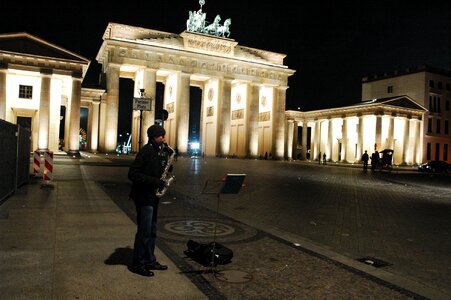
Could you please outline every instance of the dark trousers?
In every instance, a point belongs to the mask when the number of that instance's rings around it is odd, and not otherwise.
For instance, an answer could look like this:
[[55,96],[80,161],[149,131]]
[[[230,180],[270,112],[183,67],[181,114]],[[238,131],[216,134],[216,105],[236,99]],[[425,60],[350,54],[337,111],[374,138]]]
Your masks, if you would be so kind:
[[156,235],[157,225],[156,209],[152,206],[148,205],[136,205],[137,217],[137,232],[135,236],[134,246],[134,250],[133,265],[136,266],[150,265],[156,262],[156,258],[154,254],[155,246]]

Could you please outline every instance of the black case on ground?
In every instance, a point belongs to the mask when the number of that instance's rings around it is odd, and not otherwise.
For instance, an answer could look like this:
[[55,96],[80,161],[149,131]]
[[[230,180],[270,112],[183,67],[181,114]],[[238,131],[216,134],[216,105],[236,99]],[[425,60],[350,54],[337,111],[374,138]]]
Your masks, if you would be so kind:
[[[211,242],[206,244],[199,243],[192,240],[187,241],[187,247],[188,249],[184,251],[185,255],[186,255],[195,261],[206,267],[209,266],[215,266],[219,264],[221,265],[230,263],[233,256],[233,251],[225,246],[219,243],[215,243]],[[214,244],[214,258],[212,263],[213,254],[212,256]]]

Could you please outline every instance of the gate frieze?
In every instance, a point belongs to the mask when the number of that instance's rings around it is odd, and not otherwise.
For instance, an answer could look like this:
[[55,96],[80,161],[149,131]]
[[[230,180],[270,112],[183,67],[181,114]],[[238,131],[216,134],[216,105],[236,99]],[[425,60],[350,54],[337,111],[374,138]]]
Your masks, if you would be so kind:
[[233,62],[223,62],[220,58],[215,61],[196,57],[190,57],[186,55],[182,55],[170,53],[153,52],[148,49],[144,50],[122,47],[109,50],[112,54],[110,63],[134,65],[141,67],[163,68],[168,69],[178,70],[189,73],[202,73],[213,76],[232,76],[238,79],[247,80],[251,81],[276,85],[286,85],[288,77],[287,73],[276,70],[271,70],[275,67],[257,67],[251,63],[247,62],[242,63],[246,65],[237,64],[236,60]]

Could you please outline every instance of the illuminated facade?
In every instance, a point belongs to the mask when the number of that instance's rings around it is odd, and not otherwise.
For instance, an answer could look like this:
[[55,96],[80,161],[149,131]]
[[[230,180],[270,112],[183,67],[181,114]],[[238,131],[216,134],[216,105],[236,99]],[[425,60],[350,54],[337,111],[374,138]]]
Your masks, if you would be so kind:
[[[190,86],[199,87],[202,91],[201,117],[200,126],[202,152],[208,156],[221,156],[256,157],[267,152],[278,158],[284,158],[285,112],[286,93],[288,77],[295,73],[282,63],[285,55],[241,46],[231,39],[184,31],[181,35],[120,24],[110,23],[103,36],[104,41],[97,55],[97,61],[102,64],[107,84],[107,100],[105,104],[105,119],[101,119],[99,146],[105,153],[116,149],[117,133],[119,77],[134,79],[135,97],[140,97],[139,89],[145,89],[145,97],[155,99],[156,82],[162,82],[165,86],[163,107],[168,111],[168,118],[164,125],[167,133],[166,140],[181,153],[187,153],[190,104]],[[132,140],[138,141],[139,124],[139,110],[133,113]],[[154,123],[154,103],[151,111],[143,114],[143,129]],[[142,140],[147,141],[146,132],[142,129]],[[137,150],[138,145],[135,141],[132,145],[133,152]]]
[[80,109],[82,95],[81,82],[87,71],[90,61],[81,56],[26,33],[0,35],[0,118],[15,124],[30,127],[32,134],[32,149],[40,151],[58,151],[59,146],[61,106],[65,106],[64,135],[66,142],[63,149],[69,153],[78,154],[79,148]]
[[[394,163],[408,165],[422,163],[422,156],[423,142],[421,138],[423,127],[423,115],[426,109],[407,96],[396,97],[376,99],[351,106],[306,112],[286,111],[288,125],[287,136],[287,150],[286,157],[290,159],[318,159],[319,155],[326,154],[327,161],[352,163],[359,162],[365,150],[370,154],[376,150],[394,149]],[[302,141],[298,141],[298,130],[302,130]],[[298,144],[302,145],[298,154]]]
[[[376,99],[351,106],[306,112],[285,111],[285,95],[288,79],[294,72],[282,63],[285,55],[240,46],[234,40],[190,32],[175,34],[112,23],[105,30],[103,45],[96,56],[106,75],[106,90],[80,87],[89,64],[89,60],[26,33],[0,35],[0,118],[13,123],[28,123],[32,131],[32,149],[58,151],[59,136],[64,136],[63,150],[76,155],[79,149],[80,107],[88,108],[87,151],[114,152],[117,144],[119,77],[133,78],[135,85],[135,96],[139,97],[141,89],[145,89],[146,97],[155,99],[156,81],[164,84],[164,108],[170,113],[166,122],[167,141],[181,153],[187,152],[188,142],[190,85],[202,89],[200,131],[202,151],[206,156],[269,157],[277,159],[317,159],[320,152],[330,161],[359,162],[364,149],[371,153],[375,150],[394,149],[394,164],[413,165],[436,157],[449,161],[449,116],[450,87],[446,75],[421,72],[377,80],[364,80],[363,97]],[[139,111],[134,111],[132,123],[133,151],[138,151]],[[143,129],[154,123],[155,103],[152,103],[152,111],[143,113]],[[392,96],[393,92],[409,94],[407,96]],[[146,131],[142,130],[142,140],[147,141]],[[60,133],[60,123],[64,123],[64,133]],[[302,140],[298,141],[298,130],[302,131]],[[61,117],[63,107],[66,113]]]
[[402,71],[404,72],[397,71],[392,74],[384,74],[384,76],[376,76],[364,78],[362,85],[362,99],[367,99],[383,97],[392,97],[396,95],[408,95],[415,101],[427,109],[422,122],[422,127],[421,138],[423,146],[422,151],[423,154],[422,161],[437,160],[444,160],[451,164],[451,130],[450,126],[451,118],[451,72],[429,67],[419,67],[421,68]]

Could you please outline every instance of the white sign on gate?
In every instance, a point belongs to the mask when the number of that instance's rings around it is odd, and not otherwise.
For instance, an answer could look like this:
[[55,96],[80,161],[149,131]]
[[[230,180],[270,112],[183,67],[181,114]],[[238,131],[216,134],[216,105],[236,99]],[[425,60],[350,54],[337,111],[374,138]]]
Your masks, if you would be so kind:
[[152,99],[150,98],[135,98],[137,97],[133,98],[133,110],[140,110],[147,111],[151,111],[151,103]]

